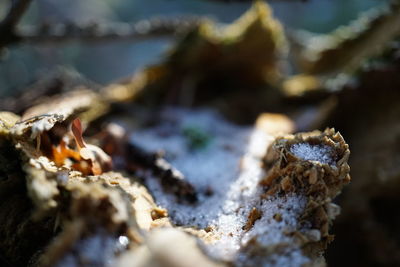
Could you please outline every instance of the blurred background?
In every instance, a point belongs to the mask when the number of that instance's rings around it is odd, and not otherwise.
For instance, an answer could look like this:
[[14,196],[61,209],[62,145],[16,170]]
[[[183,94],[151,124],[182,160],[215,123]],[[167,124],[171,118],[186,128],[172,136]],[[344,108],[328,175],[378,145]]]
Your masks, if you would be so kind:
[[[75,70],[91,80],[101,84],[106,84],[112,81],[129,75],[147,65],[158,62],[174,41],[174,38],[161,37],[143,41],[123,40],[101,41],[88,43],[76,41],[40,44],[20,44],[9,47],[0,57],[0,97],[14,95],[22,90],[39,76],[53,69],[57,66],[62,66]],[[43,23],[135,22],[146,19],[157,17],[175,17],[183,15],[196,15],[209,17],[221,23],[228,23],[236,19],[250,7],[251,1],[242,2],[193,0],[150,0],[146,1],[138,0],[99,0],[35,0],[31,5],[28,12],[23,18],[21,25],[37,25]],[[388,0],[319,0],[297,1],[275,0],[267,2],[272,6],[274,14],[287,28],[296,29],[303,29],[317,33],[326,33],[356,18],[359,13],[374,7],[383,5]],[[6,0],[0,0],[0,19],[4,16],[8,9],[10,1]]]

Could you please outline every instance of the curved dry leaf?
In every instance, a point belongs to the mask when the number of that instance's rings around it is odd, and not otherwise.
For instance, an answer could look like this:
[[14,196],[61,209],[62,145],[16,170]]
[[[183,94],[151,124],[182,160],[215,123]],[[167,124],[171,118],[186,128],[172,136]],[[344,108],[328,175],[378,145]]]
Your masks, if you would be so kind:
[[17,123],[12,127],[10,132],[13,136],[17,136],[28,135],[30,139],[35,139],[40,133],[51,130],[56,123],[59,123],[64,121],[72,114],[72,110],[64,110],[56,114],[42,115],[25,120]]
[[400,1],[396,0],[391,2],[389,6],[373,9],[363,14],[356,20],[347,26],[341,26],[333,32],[327,35],[317,36],[308,39],[307,49],[304,53],[305,57],[301,65],[305,73],[310,74],[325,74],[339,72],[352,72],[356,69],[367,59],[381,52],[387,46],[389,41],[393,40],[400,32]]
[[100,95],[93,91],[85,88],[81,87],[75,90],[67,92],[63,94],[57,95],[44,100],[39,104],[30,108],[24,112],[22,119],[24,120],[32,117],[39,116],[45,114],[56,114],[61,115],[68,117],[73,114],[79,114],[84,113],[85,121],[89,121],[100,116],[105,113],[108,109],[108,104],[104,101]]
[[324,88],[332,89],[336,89],[340,88],[351,80],[352,75],[369,59],[382,53],[384,49],[388,46],[389,42],[395,39],[400,33],[400,1],[396,0],[379,9],[375,8],[359,16],[359,18],[347,26],[341,26],[331,33],[324,35],[315,35],[305,32],[299,32],[293,35],[293,41],[296,42],[294,52],[298,46],[297,57],[299,70],[302,74],[292,77],[283,83],[284,92],[291,96],[300,96],[308,91]]
[[[132,99],[153,103],[163,101],[177,102],[184,105],[190,105],[199,99],[209,99],[209,96],[220,92],[232,98],[232,102],[242,100],[248,94],[248,90],[256,90],[262,100],[272,102],[271,98],[266,96],[264,90],[266,86],[277,83],[281,76],[282,59],[286,57],[287,51],[286,39],[281,24],[272,15],[272,11],[266,2],[256,1],[248,12],[229,26],[220,26],[210,21],[204,21],[199,26],[188,33],[183,38],[171,51],[163,64],[153,66],[137,74],[131,79],[117,84],[113,84],[103,89],[103,94],[114,101],[120,101]],[[229,80],[235,81],[225,85],[229,90],[222,90],[222,84]],[[271,89],[273,95],[280,93]],[[218,88],[214,87],[218,84]]]

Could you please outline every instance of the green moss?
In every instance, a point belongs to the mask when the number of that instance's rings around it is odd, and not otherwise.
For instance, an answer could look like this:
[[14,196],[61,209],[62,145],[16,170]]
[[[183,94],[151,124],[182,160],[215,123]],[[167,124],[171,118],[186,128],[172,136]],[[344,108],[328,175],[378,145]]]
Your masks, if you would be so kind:
[[187,139],[188,145],[190,149],[196,150],[203,149],[208,146],[211,140],[211,136],[201,129],[195,126],[188,126],[190,127],[185,127],[183,130],[183,134]]

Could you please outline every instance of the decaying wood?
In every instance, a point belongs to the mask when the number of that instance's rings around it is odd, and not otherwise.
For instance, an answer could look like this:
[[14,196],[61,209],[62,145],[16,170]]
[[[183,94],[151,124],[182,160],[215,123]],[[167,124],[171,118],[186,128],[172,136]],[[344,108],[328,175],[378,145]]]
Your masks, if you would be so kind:
[[[340,134],[331,129],[327,129],[322,133],[318,131],[279,138],[275,142],[270,148],[265,158],[265,167],[268,169],[266,177],[259,183],[266,189],[265,195],[278,194],[286,194],[290,192],[299,192],[307,197],[307,205],[304,213],[301,219],[310,221],[318,237],[310,236],[310,233],[304,233],[300,234],[303,243],[306,251],[315,257],[319,255],[318,251],[325,249],[327,245],[333,238],[328,231],[331,221],[337,216],[339,211],[337,205],[330,203],[334,197],[339,194],[344,185],[348,184],[350,181],[348,160],[350,152],[347,145]],[[331,154],[328,156],[332,158],[332,163],[321,162],[316,159],[311,161],[300,157],[293,153],[292,147],[299,144],[301,145],[305,144],[313,146],[318,146],[323,145],[332,149]]]

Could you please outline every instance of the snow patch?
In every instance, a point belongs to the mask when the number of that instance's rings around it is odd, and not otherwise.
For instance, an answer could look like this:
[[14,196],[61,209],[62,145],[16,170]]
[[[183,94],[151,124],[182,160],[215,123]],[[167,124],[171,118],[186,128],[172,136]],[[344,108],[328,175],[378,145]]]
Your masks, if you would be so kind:
[[[232,261],[239,265],[243,265],[246,260],[246,254],[241,252],[241,248],[245,247],[251,239],[255,238],[264,246],[270,246],[283,243],[287,244],[287,250],[279,255],[274,255],[265,259],[269,266],[299,266],[309,261],[302,253],[291,237],[283,234],[286,230],[300,229],[297,219],[304,210],[306,202],[305,197],[292,194],[281,197],[274,196],[261,201],[262,190],[258,184],[265,174],[262,168],[262,158],[274,138],[262,131],[252,127],[238,126],[226,121],[217,113],[211,110],[189,110],[174,108],[170,108],[161,112],[160,123],[154,126],[138,130],[132,134],[130,141],[146,150],[155,152],[160,149],[165,150],[167,160],[182,173],[200,194],[198,204],[192,206],[178,203],[173,196],[164,192],[158,180],[151,177],[146,179],[147,187],[156,199],[157,204],[167,209],[172,219],[176,224],[204,228],[210,225],[218,239],[214,243],[205,245],[206,251],[215,259]],[[188,127],[194,128],[209,136],[209,144],[197,150],[192,150],[183,131]],[[262,214],[261,219],[257,220],[252,228],[247,233],[243,228],[247,221],[248,215],[253,208],[260,210]],[[278,212],[283,219],[278,222],[274,217]],[[212,195],[204,194],[208,189],[212,191]]]
[[303,160],[315,161],[326,164],[330,165],[334,165],[335,161],[333,157],[333,149],[329,146],[320,144],[316,145],[314,145],[307,143],[299,143],[297,144],[293,144],[290,149],[291,154],[292,153],[297,157]]
[[66,253],[63,256],[54,266],[61,267],[79,266],[83,263],[87,266],[113,266],[115,255],[124,251],[127,247],[129,241],[127,237],[123,236],[117,238],[107,233],[107,231],[103,229],[97,229],[94,234],[88,236],[74,243],[73,247]]

